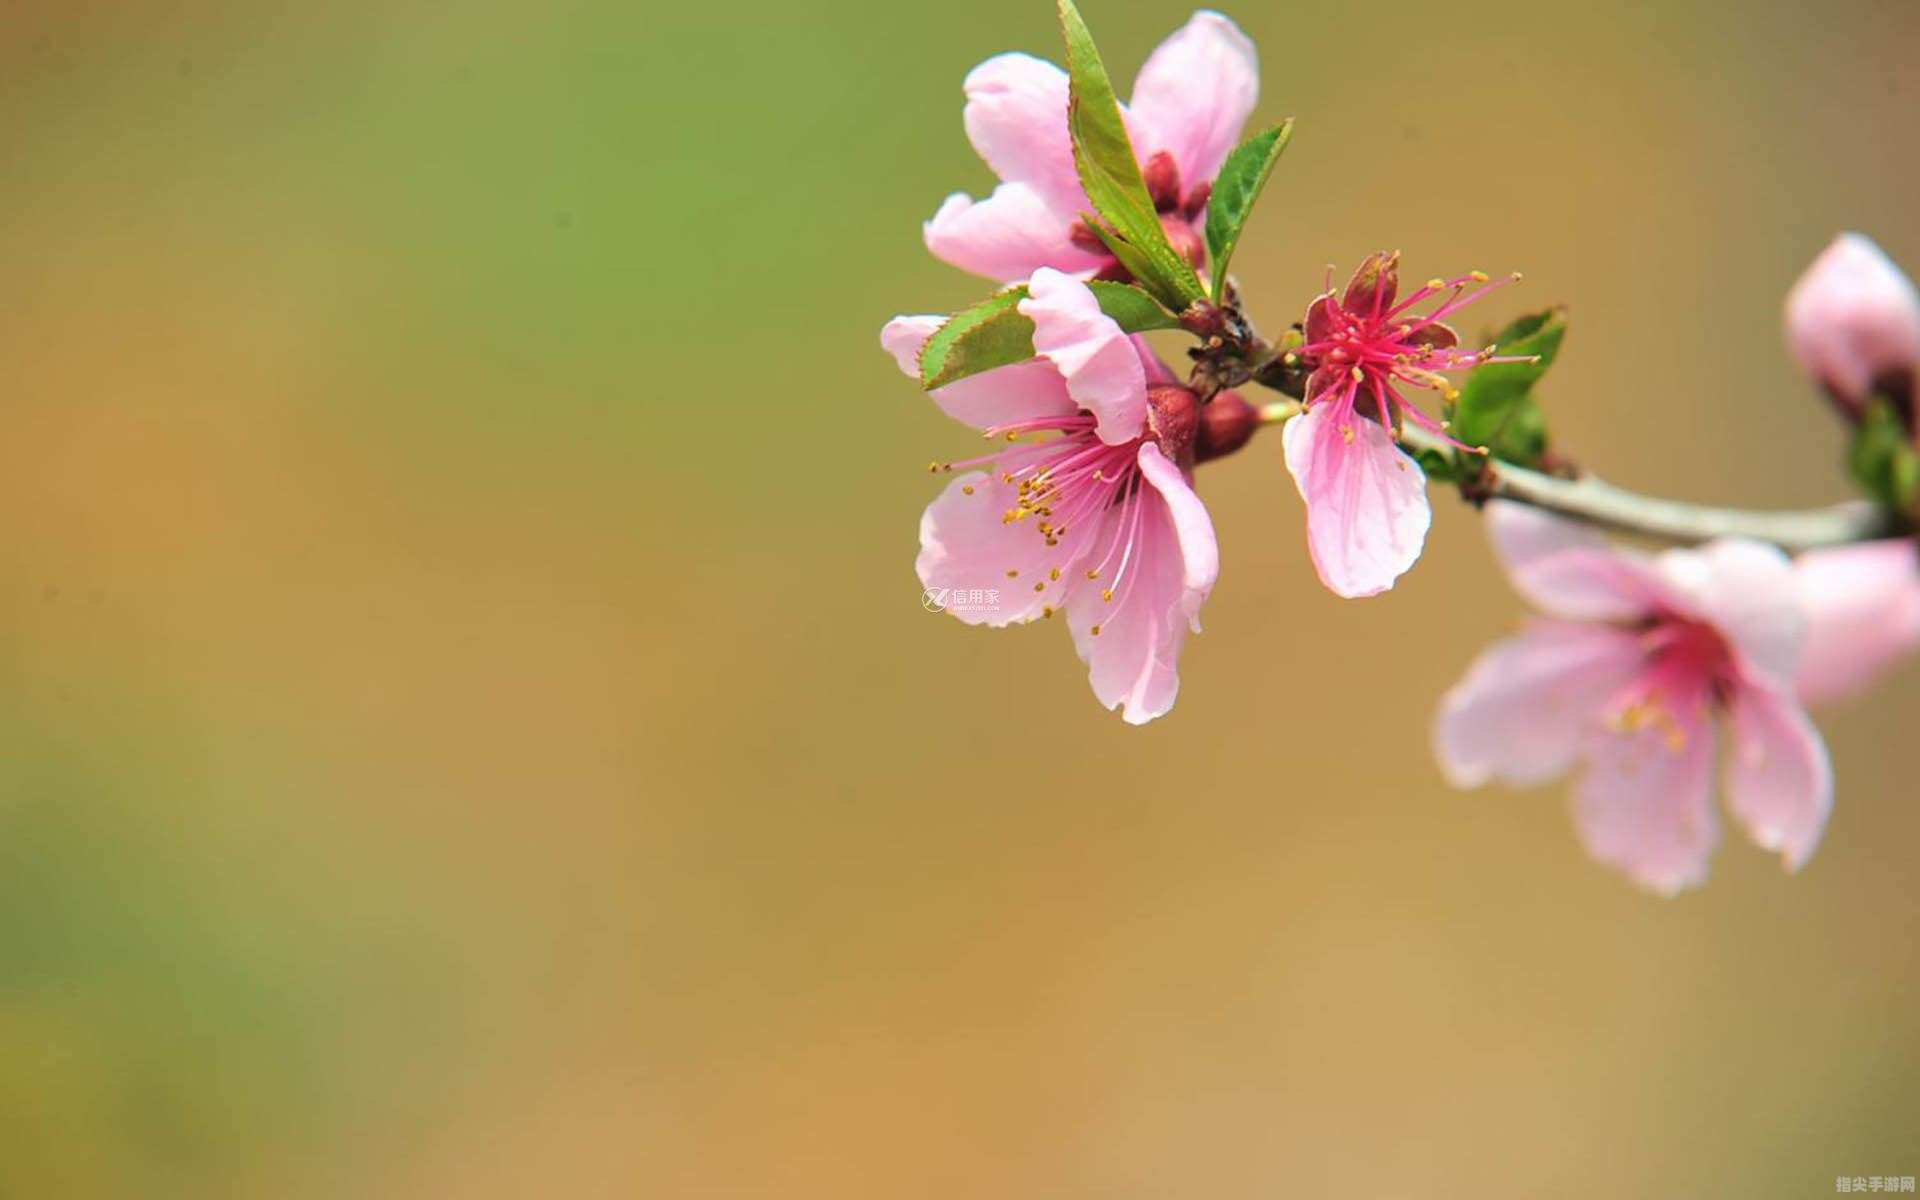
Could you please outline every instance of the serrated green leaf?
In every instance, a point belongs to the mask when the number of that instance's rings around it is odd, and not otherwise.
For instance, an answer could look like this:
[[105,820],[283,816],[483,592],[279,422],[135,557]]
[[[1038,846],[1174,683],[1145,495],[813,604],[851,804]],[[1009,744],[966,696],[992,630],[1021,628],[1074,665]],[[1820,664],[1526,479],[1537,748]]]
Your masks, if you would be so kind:
[[1486,446],[1494,459],[1526,466],[1537,466],[1547,449],[1545,418],[1532,396],[1532,389],[1555,360],[1566,330],[1566,310],[1556,308],[1518,318],[1495,338],[1500,355],[1537,356],[1538,362],[1491,363],[1474,369],[1463,385],[1452,415],[1452,435],[1470,446]]
[[1111,82],[1095,44],[1073,0],[1057,0],[1070,80],[1068,121],[1077,173],[1088,197],[1107,229],[1095,228],[1112,247],[1125,267],[1168,308],[1181,312],[1206,294],[1191,264],[1168,241],[1131,144]]
[[923,386],[930,390],[978,372],[1033,358],[1034,323],[1016,307],[1028,294],[1024,286],[1006,290],[955,314],[934,332],[922,349],[920,361]]
[[1140,287],[1119,282],[1095,280],[1087,284],[1105,314],[1112,319],[1126,332],[1131,333],[1180,328],[1180,320]]
[[[1017,308],[1029,293],[1022,284],[988,298],[951,316],[928,340],[920,355],[922,385],[930,390],[990,369],[1030,360],[1036,355],[1033,347],[1034,323]],[[1087,285],[1105,314],[1128,333],[1179,327],[1177,319],[1137,286],[1108,281],[1093,281]]]
[[1920,460],[1895,406],[1885,398],[1875,398],[1869,405],[1855,431],[1849,453],[1849,471],[1868,497],[1884,507],[1903,513],[1913,512],[1916,498],[1920,496]]
[[1229,155],[1216,178],[1209,203],[1205,234],[1212,267],[1212,296],[1216,301],[1221,298],[1230,261],[1252,209],[1292,134],[1294,121],[1290,118],[1277,126],[1261,131],[1245,141]]

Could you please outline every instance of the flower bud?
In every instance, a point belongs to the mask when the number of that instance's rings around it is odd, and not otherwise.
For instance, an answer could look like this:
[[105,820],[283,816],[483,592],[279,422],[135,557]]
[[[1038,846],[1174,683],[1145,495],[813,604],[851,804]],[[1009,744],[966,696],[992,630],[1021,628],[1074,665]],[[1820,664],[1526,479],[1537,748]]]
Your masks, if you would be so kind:
[[1148,385],[1148,432],[1168,459],[1185,466],[1191,464],[1196,431],[1201,419],[1201,407],[1196,394],[1186,387],[1169,383],[1154,383]]
[[1916,363],[1920,363],[1920,299],[1912,283],[1868,237],[1846,232],[1835,239],[1792,287],[1785,304],[1785,326],[1789,348],[1805,372],[1814,377],[1849,416],[1858,420],[1868,399],[1877,393],[1890,397],[1911,422]]
[[1180,171],[1171,153],[1163,150],[1154,154],[1146,163],[1143,172],[1143,180],[1157,210],[1162,213],[1171,212],[1181,207]]
[[1196,462],[1205,462],[1231,454],[1245,445],[1259,428],[1261,421],[1259,411],[1236,392],[1227,391],[1216,394],[1199,412],[1195,442]]

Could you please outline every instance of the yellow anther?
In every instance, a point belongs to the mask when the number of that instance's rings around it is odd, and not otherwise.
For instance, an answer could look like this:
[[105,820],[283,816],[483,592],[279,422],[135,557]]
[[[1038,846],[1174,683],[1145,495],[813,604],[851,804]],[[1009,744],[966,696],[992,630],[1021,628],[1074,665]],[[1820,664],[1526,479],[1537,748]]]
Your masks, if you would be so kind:
[[1485,273],[1477,270],[1469,273],[1469,278],[1478,283],[1485,283],[1491,278]]
[[1010,579],[1018,577],[1019,573],[1018,569],[1009,569],[1006,573],[1006,577]]
[[1516,271],[1511,273],[1511,280],[1516,283],[1521,281],[1523,278],[1522,273]]
[[928,471],[931,473],[938,473],[941,469],[941,465],[938,461],[929,462]]
[[975,488],[971,485],[963,485],[963,493],[967,495],[971,495],[975,494]]
[[1043,606],[1042,614],[1044,618],[1048,618],[1050,619],[1054,612],[1054,609],[1050,606]]
[[1283,362],[1288,366],[1297,366],[1300,361],[1299,355],[1294,352],[1290,351],[1283,354]]
[[1437,276],[1428,280],[1425,285],[1427,289],[1436,291],[1443,290],[1446,286],[1445,281]]
[[1111,587],[1103,590],[1102,595],[1104,602],[1111,602],[1114,597],[1114,591]]
[[1097,569],[1089,569],[1086,573],[1086,578],[1090,581],[1098,580],[1099,574]]
[[1091,625],[1090,632],[1091,636],[1099,636],[1102,627],[1099,624]]
[[1045,583],[1043,582],[1035,582],[1033,590],[1037,593],[1044,591]]
[[1005,440],[1009,442],[1013,442],[1017,441],[1019,436],[1017,431],[1009,431],[1005,436]]
[[1364,382],[1365,376],[1361,367],[1357,364],[1351,368],[1351,378],[1357,383]]
[[1050,569],[1049,578],[1052,581],[1058,581],[1061,577],[1061,573],[1058,567]]
[[1352,427],[1346,424],[1343,424],[1339,427],[1345,443],[1351,445],[1355,439],[1355,433]]

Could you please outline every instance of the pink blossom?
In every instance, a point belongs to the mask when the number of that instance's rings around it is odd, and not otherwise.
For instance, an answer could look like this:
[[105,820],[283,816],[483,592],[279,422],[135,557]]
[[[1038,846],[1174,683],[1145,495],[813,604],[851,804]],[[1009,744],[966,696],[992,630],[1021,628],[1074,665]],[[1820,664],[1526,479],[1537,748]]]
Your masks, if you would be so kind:
[[[1100,309],[1085,284],[1056,271],[1040,270],[1021,309],[1035,323],[1038,358],[960,380],[932,392],[940,408],[1004,445],[976,459],[935,465],[939,471],[960,471],[922,515],[917,573],[931,595],[993,595],[986,605],[947,608],[961,621],[997,627],[1051,617],[1062,610],[1098,700],[1138,725],[1168,712],[1178,691],[1177,662],[1187,631],[1199,631],[1199,612],[1218,575],[1218,553],[1211,520],[1189,483],[1199,411],[1193,393],[1176,385],[1142,340],[1125,335]],[[904,315],[887,324],[881,339],[905,373],[917,377],[919,350],[944,318]]]
[[[951,195],[925,227],[926,245],[936,256],[967,271],[1001,281],[1021,281],[1041,267],[1117,279],[1123,273],[1081,217],[1093,211],[1076,174],[1067,122],[1068,77],[1057,65],[1025,54],[1008,52],[981,63],[966,77],[964,122],[971,143],[1002,181],[989,198],[977,202],[962,192]],[[1213,180],[1258,99],[1258,65],[1253,45],[1231,20],[1215,12],[1200,11],[1153,52],[1137,76],[1126,117],[1129,133],[1170,240],[1198,265],[1205,255],[1199,229]]]
[[1472,787],[1497,779],[1523,786],[1547,781],[1582,760],[1586,768],[1574,791],[1574,817],[1589,854],[1651,890],[1669,894],[1703,881],[1720,834],[1712,797],[1717,741],[1722,731],[1730,744],[1720,779],[1727,807],[1757,845],[1779,852],[1789,871],[1803,866],[1819,843],[1830,809],[1833,782],[1826,747],[1792,690],[1806,629],[1794,567],[1778,549],[1735,539],[1652,555],[1612,547],[1592,532],[1527,507],[1496,501],[1485,510],[1490,535],[1515,588],[1546,616],[1484,651],[1443,701],[1435,727],[1436,757],[1455,786]]
[[1845,233],[1836,238],[1809,267],[1788,293],[1785,311],[1787,341],[1800,366],[1855,415],[1875,389],[1887,392],[1911,405],[1916,364],[1920,362],[1920,299],[1912,283],[1873,241],[1858,233]]
[[1805,552],[1794,563],[1801,601],[1807,620],[1807,641],[1798,672],[1798,691],[1805,703],[1816,704],[1844,698],[1868,687],[1887,669],[1920,646],[1920,551],[1910,539],[1895,539]]
[[[1288,423],[1284,432],[1285,459],[1308,510],[1308,546],[1323,584],[1340,596],[1356,599],[1386,591],[1419,558],[1432,515],[1423,470],[1395,441],[1402,421],[1407,419],[1449,441],[1438,422],[1410,403],[1401,389],[1410,386],[1457,394],[1441,372],[1470,368],[1495,360],[1493,349],[1459,351],[1457,334],[1442,320],[1509,279],[1495,282],[1478,273],[1447,281],[1434,279],[1397,304],[1397,254],[1380,253],[1363,262],[1340,297],[1330,288],[1312,303],[1305,319],[1305,343],[1296,354],[1311,371],[1305,391],[1306,412]],[[1436,296],[1442,299],[1430,313],[1415,316],[1412,308]]]

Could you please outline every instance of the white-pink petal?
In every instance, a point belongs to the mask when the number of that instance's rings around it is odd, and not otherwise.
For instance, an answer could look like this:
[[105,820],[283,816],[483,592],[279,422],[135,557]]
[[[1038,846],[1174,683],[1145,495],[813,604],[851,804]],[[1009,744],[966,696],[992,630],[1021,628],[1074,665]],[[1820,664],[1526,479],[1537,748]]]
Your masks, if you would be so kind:
[[1190,191],[1196,184],[1212,181],[1258,102],[1259,90],[1258,57],[1253,43],[1231,20],[1216,12],[1202,10],[1159,45],[1142,67],[1134,84],[1129,113],[1137,154],[1143,163],[1158,151],[1168,152],[1180,168],[1183,188]]
[[1074,163],[1068,124],[1069,84],[1066,74],[1056,64],[1021,53],[1006,53],[990,58],[973,69],[966,78],[964,124],[974,148],[1003,181],[1026,184],[1058,215],[1070,221],[1089,209]]
[[1053,269],[1040,269],[1029,280],[1029,296],[1020,302],[1019,311],[1034,322],[1034,350],[1058,369],[1074,402],[1094,414],[1097,435],[1108,444],[1121,445],[1140,437],[1147,417],[1146,373],[1134,341],[1100,307],[1097,297],[1083,281]]
[[1890,667],[1920,647],[1920,553],[1911,539],[1897,539],[1810,551],[1794,562],[1800,600],[1809,626],[1797,678],[1798,692],[1804,701],[1817,704],[1843,698],[1869,686]]
[[1665,589],[1652,558],[1637,552],[1612,546],[1597,532],[1573,521],[1512,501],[1492,501],[1485,507],[1485,524],[1489,538],[1515,589],[1538,610],[1551,616],[1580,621],[1629,621],[1649,614],[1658,608]]
[[1729,702],[1731,744],[1725,768],[1727,805],[1760,847],[1780,853],[1787,870],[1796,871],[1807,862],[1821,839],[1831,808],[1833,789],[1832,769],[1824,741],[1798,702],[1783,688],[1767,683],[1737,687]]
[[1475,787],[1495,779],[1522,786],[1541,783],[1562,773],[1601,729],[1601,715],[1642,668],[1644,656],[1634,633],[1605,625],[1541,622],[1484,650],[1442,702],[1434,728],[1434,751],[1449,781],[1456,787]]
[[1106,259],[1074,246],[1070,238],[1072,220],[1053,211],[1039,193],[1025,183],[1003,183],[985,200],[976,202],[962,193],[952,194],[924,227],[925,244],[935,256],[963,270],[1001,282],[1024,281],[1037,268],[1047,266],[1070,272],[1090,272],[1100,267]]
[[1432,516],[1422,469],[1395,444],[1383,425],[1351,414],[1344,425],[1330,414],[1330,406],[1322,403],[1286,423],[1283,435],[1285,460],[1306,506],[1310,553],[1322,582],[1337,595],[1353,599],[1386,591],[1418,560]]
[[[1077,654],[1089,669],[1089,683],[1098,701],[1110,710],[1118,708],[1128,724],[1143,724],[1167,713],[1179,693],[1178,658],[1190,625],[1182,610],[1184,563],[1169,513],[1154,492],[1142,491],[1143,503],[1133,535],[1132,559],[1126,569],[1131,576],[1114,579],[1114,601],[1107,601],[1098,582],[1075,587],[1068,600],[1068,619]],[[1116,507],[1100,525],[1096,545],[1110,542],[1122,510]]]
[[1720,539],[1697,548],[1668,550],[1658,556],[1659,571],[1668,588],[1668,604],[1677,611],[1708,622],[1753,666],[1783,685],[1792,683],[1805,639],[1806,619],[1799,602],[1798,588],[1790,559],[1775,546],[1744,539]]
[[1594,860],[1621,870],[1642,887],[1667,896],[1704,882],[1719,836],[1719,821],[1712,802],[1715,737],[1712,724],[1697,705],[1674,711],[1672,727],[1649,723],[1631,732],[1611,733],[1592,742],[1588,768],[1573,793],[1574,816],[1585,846]]
[[1030,520],[1006,522],[1003,515],[1019,501],[1017,489],[991,474],[971,472],[957,476],[923,513],[916,570],[924,586],[945,610],[967,623],[997,627],[1036,619],[1047,606],[1062,608],[1070,582],[1078,577],[1080,558],[1093,543],[1093,530],[1073,530],[1056,538],[1059,544],[1051,547]]

